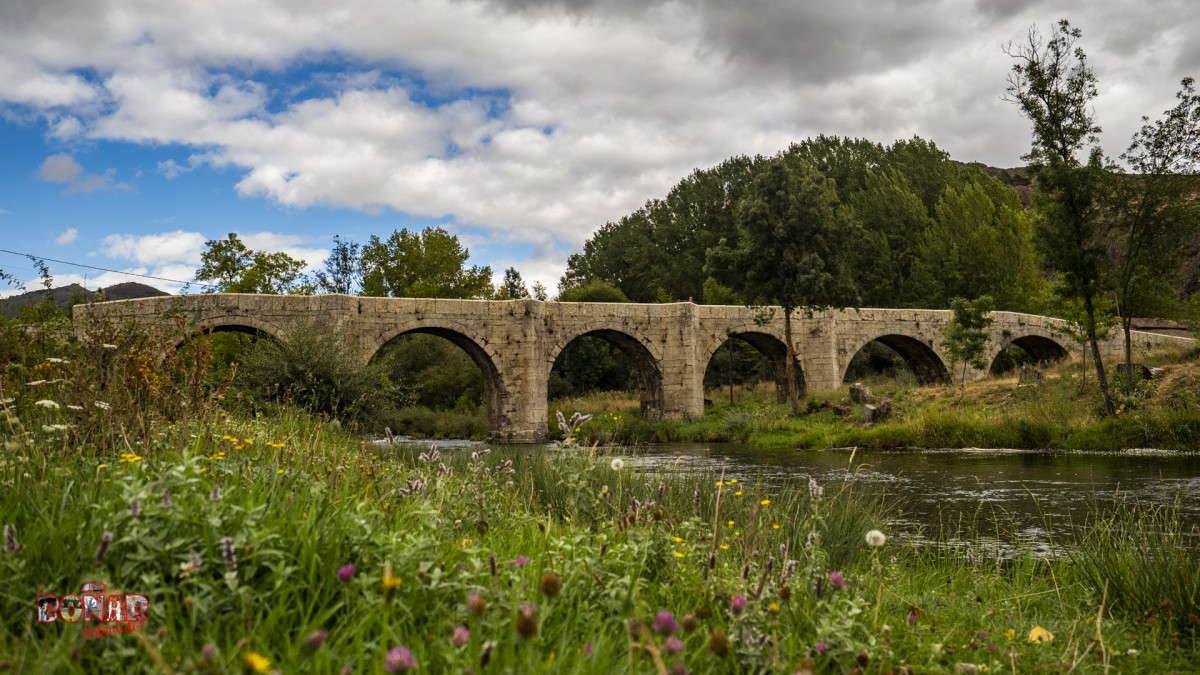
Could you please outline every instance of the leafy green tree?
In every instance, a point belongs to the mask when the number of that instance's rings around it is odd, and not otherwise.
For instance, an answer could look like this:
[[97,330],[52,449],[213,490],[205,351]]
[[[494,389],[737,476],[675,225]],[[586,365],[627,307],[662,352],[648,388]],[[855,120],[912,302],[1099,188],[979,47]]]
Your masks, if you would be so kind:
[[885,171],[866,171],[861,189],[850,193],[849,198],[863,229],[863,235],[855,248],[856,254],[853,259],[857,283],[864,304],[874,307],[908,307],[914,293],[911,284],[914,263],[918,249],[917,243],[930,227],[928,211],[919,197],[911,188],[906,177],[895,168]]
[[1034,195],[1033,241],[1047,269],[1059,275],[1069,293],[1083,302],[1085,324],[1107,416],[1115,414],[1096,336],[1096,297],[1104,291],[1106,250],[1102,233],[1100,211],[1106,176],[1102,152],[1096,145],[1081,159],[1087,143],[1094,143],[1100,128],[1095,122],[1092,103],[1097,94],[1096,79],[1083,50],[1076,44],[1083,34],[1064,19],[1057,24],[1048,40],[1042,38],[1036,28],[1030,28],[1026,42],[1008,46],[1007,53],[1015,60],[1005,98],[1017,105],[1022,115],[1033,123],[1032,149],[1025,157],[1037,179],[1039,189]]
[[249,249],[235,233],[230,233],[226,239],[206,241],[207,250],[201,254],[201,266],[194,275],[197,280],[206,283],[207,292],[276,294],[311,293],[314,288],[303,273],[304,262],[294,259],[282,252],[271,253]]
[[[584,335],[573,340],[565,346],[552,367],[549,394],[551,398],[588,393],[592,391],[621,391],[636,390],[637,380],[635,372],[627,357],[614,345],[599,337]],[[592,281],[563,290],[557,299],[562,302],[629,302],[628,298],[616,287],[601,280]]]
[[989,336],[987,328],[994,322],[989,315],[994,306],[993,299],[985,294],[972,302],[958,296],[952,299],[951,304],[953,316],[946,326],[941,344],[950,362],[951,372],[961,363],[962,369],[960,379],[960,398],[965,392],[965,379],[968,366],[981,370],[988,366],[984,359],[985,349]]
[[788,394],[794,414],[799,414],[799,400],[795,385],[795,357],[790,317],[796,308],[805,307],[810,311],[826,307],[854,305],[859,298],[846,263],[848,243],[856,228],[846,209],[840,208],[834,184],[820,173],[804,164],[790,166],[776,161],[754,179],[738,209],[741,239],[736,248],[723,241],[710,251],[706,271],[717,279],[722,278],[752,304],[779,304],[784,310]]
[[629,298],[618,288],[604,281],[596,279],[583,284],[562,290],[559,295],[558,302],[630,302]]
[[[1180,103],[1164,113],[1165,117],[1142,126],[1121,158],[1129,165],[1133,175],[1117,175],[1110,195],[1113,228],[1108,237],[1113,283],[1123,330],[1126,372],[1132,372],[1131,323],[1135,316],[1167,316],[1176,313],[1170,270],[1181,270],[1183,244],[1198,231],[1198,211],[1191,199],[1191,189],[1200,164],[1200,95],[1196,94],[1193,78],[1185,78],[1176,97]],[[1126,376],[1127,393],[1133,394],[1134,379]]]
[[505,269],[504,279],[497,293],[497,299],[502,300],[506,300],[526,298],[531,297],[518,270],[513,267],[510,267]]
[[351,295],[356,294],[361,287],[363,274],[360,243],[344,241],[339,235],[335,235],[331,251],[325,262],[324,270],[317,271],[314,275],[318,288],[327,293]]
[[535,281],[531,287],[531,293],[533,298],[540,301],[548,301],[548,293],[545,285],[539,281]]
[[373,235],[362,249],[363,295],[375,297],[464,298],[486,298],[492,295],[491,267],[465,266],[470,252],[463,247],[457,237],[440,227],[429,227],[418,233],[403,229],[394,232],[384,241]]

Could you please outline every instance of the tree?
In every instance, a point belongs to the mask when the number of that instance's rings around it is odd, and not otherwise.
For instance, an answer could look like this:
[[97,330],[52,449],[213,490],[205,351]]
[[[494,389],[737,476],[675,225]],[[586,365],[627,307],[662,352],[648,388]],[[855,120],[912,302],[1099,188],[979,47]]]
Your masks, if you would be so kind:
[[505,270],[504,280],[497,294],[497,299],[504,300],[527,298],[531,295],[526,288],[522,278],[518,270],[513,267],[510,267]]
[[544,284],[539,281],[536,281],[532,284],[531,289],[532,297],[537,300],[542,301],[548,301],[548,292]]
[[834,185],[821,174],[804,163],[786,164],[780,161],[773,163],[753,181],[738,208],[738,217],[741,240],[735,249],[723,240],[709,253],[706,271],[718,279],[722,278],[751,304],[775,303],[784,309],[788,397],[794,414],[799,414],[798,393],[795,386],[795,353],[790,317],[796,308],[805,307],[810,311],[827,307],[857,304],[859,297],[846,266],[846,245],[856,228],[846,209],[840,208]]
[[1193,78],[1185,78],[1176,97],[1179,103],[1152,124],[1143,116],[1145,124],[1135,133],[1131,145],[1120,157],[1131,167],[1132,175],[1117,175],[1111,192],[1113,229],[1108,238],[1114,288],[1124,335],[1127,393],[1133,393],[1131,329],[1133,316],[1173,314],[1173,293],[1165,270],[1178,270],[1184,241],[1197,231],[1197,210],[1188,197],[1200,162],[1200,95],[1196,95]]
[[559,302],[593,302],[624,303],[630,302],[629,298],[615,286],[600,280],[594,280],[587,283],[562,290],[557,298]]
[[305,262],[294,259],[282,252],[271,253],[249,249],[235,233],[230,233],[226,239],[206,241],[207,250],[201,254],[201,266],[194,275],[197,280],[205,283],[207,292],[273,294],[310,293],[314,288],[303,273]]
[[470,252],[463,247],[456,236],[450,234],[440,227],[429,227],[418,233],[403,229],[395,231],[384,241],[373,235],[362,249],[363,295],[377,297],[460,298],[466,299],[491,297],[492,292],[490,267],[465,267]]
[[968,365],[980,370],[988,366],[983,357],[989,336],[987,329],[994,321],[989,315],[993,308],[993,298],[984,294],[972,302],[960,297],[952,298],[951,305],[953,316],[946,326],[941,344],[948,357],[952,372],[961,362],[963,371],[960,377],[960,400],[965,391],[965,379]]
[[1032,150],[1024,156],[1037,179],[1039,190],[1034,195],[1033,241],[1046,267],[1061,278],[1072,296],[1080,299],[1084,305],[1085,324],[1107,416],[1115,414],[1096,336],[1095,298],[1103,291],[1105,249],[1100,223],[1099,211],[1106,173],[1100,148],[1093,146],[1085,163],[1079,158],[1088,143],[1094,143],[1100,130],[1094,119],[1091,102],[1097,95],[1096,78],[1081,47],[1075,46],[1083,33],[1061,19],[1049,40],[1043,40],[1036,28],[1030,28],[1026,43],[1008,46],[1006,51],[1015,61],[1005,95],[1033,125]]
[[363,277],[360,244],[356,242],[348,242],[335,235],[333,239],[333,247],[325,262],[325,269],[314,274],[318,287],[326,293],[352,295],[361,290]]

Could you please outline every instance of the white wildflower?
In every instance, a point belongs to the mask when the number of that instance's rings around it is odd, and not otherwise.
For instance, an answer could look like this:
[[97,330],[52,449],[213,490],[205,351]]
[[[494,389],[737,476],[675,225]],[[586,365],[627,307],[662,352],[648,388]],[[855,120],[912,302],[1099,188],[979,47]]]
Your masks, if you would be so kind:
[[887,536],[879,530],[871,530],[866,535],[866,540],[867,544],[873,547],[880,547],[884,545],[887,539]]
[[107,349],[118,349],[117,345],[113,344],[106,343],[102,343],[102,348]]
[[36,402],[35,405],[46,408],[51,409],[56,409],[60,408],[60,404],[52,400],[44,399]]
[[64,431],[70,428],[68,425],[62,424],[54,424],[50,425],[43,425],[42,428],[43,431],[49,433],[59,431]]
[[624,461],[620,458],[614,458],[610,464],[611,469],[615,471],[621,471],[624,467]]
[[10,398],[0,399],[0,404],[6,405],[14,403],[16,400],[15,396],[14,398]]
[[45,359],[48,363],[55,364],[64,364],[69,363],[69,361],[61,358],[49,357]]
[[38,386],[46,383],[47,381],[43,379],[44,380],[39,380],[31,381],[26,383],[27,386]]
[[69,409],[77,411],[81,411],[84,409],[83,406],[68,404],[66,407]]
[[101,401],[95,401],[94,404],[96,407],[102,410],[108,410],[112,407],[109,403]]

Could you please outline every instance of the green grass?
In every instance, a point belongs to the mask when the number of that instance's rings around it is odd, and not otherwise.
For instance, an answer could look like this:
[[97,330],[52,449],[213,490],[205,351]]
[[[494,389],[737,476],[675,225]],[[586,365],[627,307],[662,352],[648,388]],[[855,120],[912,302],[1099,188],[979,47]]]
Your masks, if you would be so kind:
[[[636,468],[637,456],[521,449],[442,452],[435,460],[418,457],[425,449],[381,448],[294,410],[272,419],[210,417],[161,429],[150,442],[115,455],[85,456],[12,439],[0,463],[0,511],[23,550],[0,554],[0,659],[17,672],[235,672],[252,652],[284,670],[382,672],[389,649],[410,648],[422,672],[657,672],[652,649],[670,669],[677,661],[693,672],[792,672],[810,665],[821,672],[849,672],[861,658],[875,671],[953,672],[959,663],[1030,673],[1040,666],[1102,673],[1106,662],[1125,672],[1187,670],[1197,645],[1188,613],[1198,597],[1197,554],[1163,513],[1130,513],[1066,545],[1071,556],[1044,558],[1019,550],[1016,558],[969,563],[954,542],[975,536],[969,526],[940,534],[924,546],[893,536],[881,550],[866,546],[864,534],[875,527],[895,535],[887,522],[898,506],[855,491],[852,484],[828,484],[816,499],[805,483],[767,489],[752,476],[709,474],[653,475]],[[149,597],[150,615],[142,637],[82,638],[80,626],[36,623],[33,599],[39,593],[68,594],[88,580]],[[632,619],[652,624],[659,611],[698,616],[696,630],[678,632],[681,654],[665,655],[665,635],[628,629]],[[536,637],[519,635],[519,614],[526,604],[536,607]],[[1175,531],[1169,559],[1154,553],[1157,533]],[[730,637],[725,658],[707,648],[717,630]],[[1030,644],[1026,636],[1038,625],[1055,634],[1049,644]],[[543,595],[543,580],[551,571],[561,579],[561,594]],[[456,626],[467,626],[471,638],[460,647],[450,643]],[[314,631],[328,631],[328,640],[315,650],[304,641]],[[473,593],[487,600],[486,611],[472,614],[467,601]],[[229,536],[237,566],[227,564],[221,541]],[[105,531],[113,541],[97,565],[97,550]],[[343,583],[336,572],[349,563],[357,574]],[[749,599],[742,613],[729,609],[735,595]],[[834,570],[845,575],[846,588],[830,587]],[[193,550],[202,562],[198,571],[185,568]],[[216,647],[211,662],[201,658],[205,645]],[[389,566],[396,585],[388,590],[383,578]],[[1146,623],[1147,602],[1159,613]],[[1163,599],[1176,611],[1163,618]]]

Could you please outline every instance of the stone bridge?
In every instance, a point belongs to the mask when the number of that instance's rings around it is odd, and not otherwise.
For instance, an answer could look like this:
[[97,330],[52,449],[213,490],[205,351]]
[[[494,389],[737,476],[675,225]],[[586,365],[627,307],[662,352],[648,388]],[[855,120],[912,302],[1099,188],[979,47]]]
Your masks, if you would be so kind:
[[[638,376],[643,419],[684,418],[704,413],[703,377],[712,355],[727,340],[734,336],[759,349],[772,365],[780,398],[786,393],[784,323],[782,310],[689,304],[573,303],[526,300],[499,301],[354,297],[341,295],[289,296],[241,294],[204,294],[119,301],[74,307],[75,317],[88,312],[153,324],[181,312],[198,330],[235,331],[281,338],[297,324],[314,323],[340,329],[365,363],[390,341],[406,333],[427,333],[446,338],[466,351],[482,370],[490,438],[508,442],[537,442],[547,437],[547,385],[555,359],[569,342],[587,334],[615,344],[630,360]],[[793,313],[797,382],[800,392],[831,390],[840,386],[851,359],[867,342],[878,341],[898,352],[921,382],[938,382],[947,376],[947,360],[940,345],[944,328],[952,313],[948,310],[848,309]],[[1006,347],[1016,344],[1038,361],[1054,360],[1079,349],[1053,330],[1061,320],[1017,313],[995,312],[986,360],[989,364]],[[1191,339],[1135,331],[1135,350],[1192,345]],[[1100,346],[1105,357],[1123,354],[1119,331]],[[971,371],[969,379],[981,378],[987,371]]]

